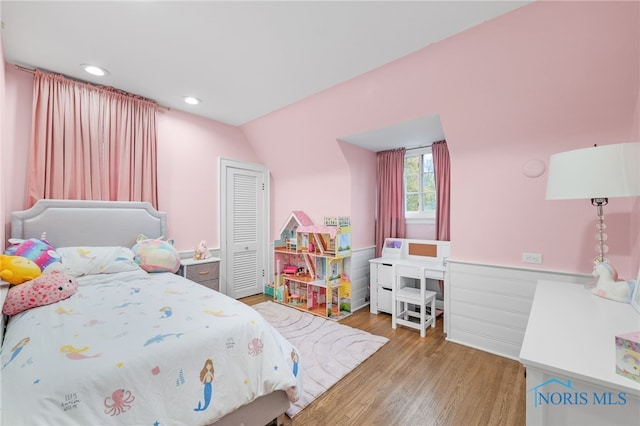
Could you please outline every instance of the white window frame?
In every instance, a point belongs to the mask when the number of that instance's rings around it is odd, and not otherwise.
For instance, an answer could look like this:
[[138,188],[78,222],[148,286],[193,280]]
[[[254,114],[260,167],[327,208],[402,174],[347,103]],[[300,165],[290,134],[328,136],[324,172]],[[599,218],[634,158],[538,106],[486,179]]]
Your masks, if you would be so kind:
[[[435,224],[436,216],[436,209],[422,212],[409,212],[405,210],[405,222],[411,224]],[[421,157],[425,154],[431,154],[432,150],[430,146],[422,148],[406,150],[405,155],[405,159],[411,157],[419,156]],[[422,174],[423,167],[419,167],[420,173],[419,181],[420,183],[420,202],[422,202],[422,194],[423,190],[422,185],[423,181]],[[406,193],[403,193],[403,200],[406,208]],[[436,203],[438,202],[436,198]],[[422,157],[421,162],[422,164]],[[404,175],[403,180],[404,182]]]

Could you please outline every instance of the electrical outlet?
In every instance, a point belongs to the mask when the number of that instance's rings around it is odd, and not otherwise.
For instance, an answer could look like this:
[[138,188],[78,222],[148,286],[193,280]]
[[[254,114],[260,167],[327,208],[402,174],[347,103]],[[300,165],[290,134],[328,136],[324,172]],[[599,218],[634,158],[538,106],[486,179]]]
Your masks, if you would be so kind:
[[536,253],[522,253],[522,262],[527,263],[540,264],[544,263],[542,261],[542,254]]

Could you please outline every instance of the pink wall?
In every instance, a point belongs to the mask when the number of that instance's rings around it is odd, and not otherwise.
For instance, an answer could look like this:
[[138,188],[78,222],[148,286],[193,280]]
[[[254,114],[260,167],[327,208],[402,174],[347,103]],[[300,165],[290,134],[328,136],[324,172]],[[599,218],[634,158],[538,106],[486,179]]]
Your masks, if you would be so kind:
[[[631,264],[631,272],[638,271],[638,276],[640,279],[640,196],[635,201],[633,210],[632,211],[632,220],[630,236],[631,239],[630,244],[632,249]],[[635,140],[640,142],[640,82],[638,85],[635,111],[634,116],[633,132],[635,135]],[[640,45],[637,48],[637,53],[638,69],[640,69]],[[640,24],[637,27],[637,38],[640,39]],[[638,21],[640,23],[640,6],[637,13]]]
[[158,167],[159,209],[168,213],[169,223],[169,236],[176,239],[176,247],[180,250],[189,250],[194,248],[201,239],[207,240],[209,248],[216,248],[220,247],[218,187],[219,183],[219,157],[255,163],[259,163],[258,158],[239,128],[178,111],[166,111],[159,114],[158,123]]
[[[362,181],[353,181],[354,172],[369,175],[375,168],[374,157],[362,157],[349,176],[347,161],[335,138],[434,113],[439,113],[452,156],[452,254],[455,259],[508,265],[529,266],[521,263],[522,251],[543,253],[545,269],[590,273],[592,267],[595,210],[588,201],[548,201],[544,199],[546,175],[536,179],[525,178],[521,168],[529,159],[547,160],[552,153],[593,145],[633,141],[639,133],[632,130],[638,97],[639,4],[635,2],[536,2],[340,85],[242,126],[263,162],[274,172],[273,219],[277,227],[292,208],[305,208],[315,219],[323,213],[351,213],[356,248],[373,242],[372,218],[374,201],[370,190],[361,188]],[[623,276],[636,275],[631,264],[630,211],[633,199],[612,199],[606,210],[611,246],[610,257]],[[356,216],[347,206],[360,206],[365,216]]]
[[[353,248],[361,248],[371,244],[372,232],[368,231],[375,228],[375,218],[372,214],[370,204],[372,200],[375,204],[375,185],[371,183],[376,181],[376,169],[368,167],[371,162],[375,162],[376,158],[375,154],[369,151],[347,143],[342,142],[338,142],[338,146],[345,158],[349,167],[351,200],[349,215],[353,218],[357,218],[357,222],[352,220],[352,240]],[[359,193],[359,195],[354,194],[354,192]]]
[[[338,144],[337,137],[344,133],[335,133],[336,127],[340,127],[340,121],[348,122],[347,118],[326,117],[318,113],[336,102],[321,96],[301,101],[291,108],[287,108],[242,127],[245,134],[261,160],[271,171],[273,184],[271,188],[272,192],[271,233],[274,237],[292,210],[304,210],[315,223],[321,223],[324,216],[345,216],[351,214],[352,198],[352,190],[373,197],[371,186],[359,188],[353,186],[348,163]],[[357,232],[358,227],[354,227],[353,240],[354,247],[358,247],[358,241],[365,238]],[[363,161],[375,159],[374,155],[360,150]],[[332,122],[327,122],[324,118],[329,118]]]
[[[373,245],[375,156],[369,152],[337,142],[337,138],[434,113],[439,113],[450,148],[452,167],[452,252],[455,259],[520,266],[522,251],[543,253],[545,269],[590,273],[596,210],[586,201],[544,201],[546,175],[536,179],[525,178],[520,170],[526,161],[535,158],[546,162],[552,153],[591,145],[639,140],[638,110],[640,61],[639,4],[635,2],[536,2],[340,85],[254,121],[238,129],[176,111],[162,112],[159,119],[160,208],[169,213],[170,236],[177,238],[178,249],[190,249],[200,239],[208,239],[211,247],[219,246],[218,215],[218,156],[265,164],[272,171],[272,229],[278,229],[292,209],[304,209],[316,222],[326,215],[351,215],[355,249]],[[4,195],[5,226],[8,212],[23,207],[24,177],[30,125],[31,75],[6,68],[4,124],[2,142],[1,178],[7,191]],[[606,209],[612,259],[623,277],[636,276],[639,261],[638,236],[640,209],[637,200],[612,199]]]
[[[190,250],[202,239],[207,240],[210,248],[219,248],[218,174],[219,156],[257,163],[257,157],[238,128],[178,111],[161,110],[158,116],[158,163],[159,209],[168,213],[169,237],[174,238],[176,247],[180,250]],[[7,191],[3,191],[4,205],[4,228],[9,236],[10,212],[23,209],[25,204],[26,166],[30,140],[33,75],[28,73],[15,70],[13,66],[7,65],[3,122],[8,125],[3,128],[1,172]]]
[[[27,173],[27,159],[31,128],[32,93],[33,75],[28,73],[16,70],[13,66],[5,64],[3,59],[5,67],[5,77],[3,111],[2,117],[3,121],[1,171],[5,189],[2,194],[4,203],[4,212],[3,228],[8,239],[10,232],[10,211],[21,210],[25,207],[25,196]],[[3,249],[6,242],[3,237]]]
[[[1,223],[4,224],[5,208],[5,197],[8,192],[5,185],[4,170],[5,155],[4,155],[5,125],[4,121],[5,103],[5,65],[3,59],[0,69],[0,148],[0,215]],[[0,251],[4,252],[5,244],[5,230],[4,226],[0,226]],[[4,58],[3,47],[0,37],[0,58]]]

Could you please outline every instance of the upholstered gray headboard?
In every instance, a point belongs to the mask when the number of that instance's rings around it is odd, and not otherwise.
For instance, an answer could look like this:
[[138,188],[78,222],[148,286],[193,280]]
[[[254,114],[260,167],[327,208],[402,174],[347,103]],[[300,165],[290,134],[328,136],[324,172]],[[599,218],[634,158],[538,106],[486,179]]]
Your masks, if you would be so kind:
[[119,246],[130,247],[134,245],[138,235],[143,234],[150,238],[166,237],[167,225],[166,213],[157,211],[150,203],[141,202],[67,200],[40,200],[30,209],[12,212],[11,217],[11,238],[39,238],[45,231],[47,241],[55,247],[82,246]]

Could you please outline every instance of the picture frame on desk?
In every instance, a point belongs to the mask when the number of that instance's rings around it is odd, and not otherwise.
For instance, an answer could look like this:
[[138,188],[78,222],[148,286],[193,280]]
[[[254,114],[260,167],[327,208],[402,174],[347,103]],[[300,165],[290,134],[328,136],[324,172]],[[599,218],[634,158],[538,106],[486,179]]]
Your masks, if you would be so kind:
[[638,273],[638,274],[633,291],[630,303],[636,310],[639,314],[640,312],[640,269]]

